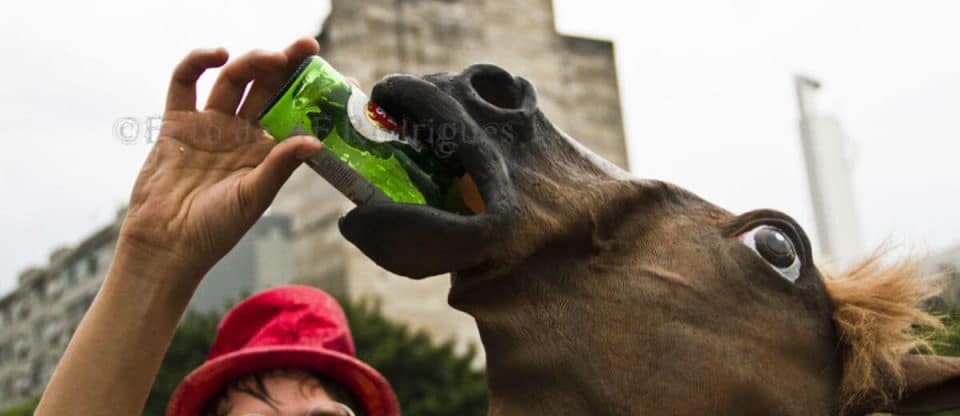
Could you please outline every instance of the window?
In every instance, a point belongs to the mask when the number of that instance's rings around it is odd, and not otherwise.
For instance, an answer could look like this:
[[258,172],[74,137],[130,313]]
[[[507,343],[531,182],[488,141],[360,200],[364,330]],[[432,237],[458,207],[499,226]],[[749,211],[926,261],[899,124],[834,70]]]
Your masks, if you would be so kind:
[[43,322],[41,320],[37,320],[37,322],[33,325],[32,330],[33,339],[37,342],[43,342],[42,338],[44,326]]
[[77,320],[81,318],[85,312],[85,309],[82,301],[78,301],[71,305],[67,311],[67,312],[71,318]]
[[85,265],[83,261],[77,261],[71,265],[71,269],[72,269],[74,274],[78,280],[83,278],[84,277]]
[[64,267],[66,276],[66,279],[69,285],[74,285],[77,281],[77,274],[75,268],[71,266],[73,265],[69,265]]
[[86,263],[86,271],[88,275],[92,276],[96,274],[98,270],[98,259],[97,252],[94,252],[87,258]]
[[13,389],[16,395],[20,395],[25,394],[29,386],[28,387],[27,381],[28,381],[25,377],[21,376],[15,380]]
[[56,342],[57,347],[62,351],[68,344],[72,334],[66,331],[70,331],[70,328],[65,328],[64,331],[58,334]]
[[51,322],[46,324],[43,330],[44,341],[50,344],[56,345],[57,341],[57,337],[59,334],[59,325],[55,322]]
[[63,291],[63,280],[59,278],[52,278],[47,284],[46,296],[51,300],[55,301],[59,299]]
[[46,285],[46,280],[41,280],[34,284],[32,289],[34,298],[40,300],[45,299]]
[[15,318],[20,319],[27,319],[30,313],[29,307],[30,306],[23,302],[18,302],[15,307],[14,311]]
[[15,342],[14,347],[14,354],[17,359],[23,359],[27,356],[29,349],[28,343],[25,339],[21,338]]
[[34,361],[31,365],[30,374],[30,386],[40,386],[43,381],[43,366],[42,362],[38,361]]

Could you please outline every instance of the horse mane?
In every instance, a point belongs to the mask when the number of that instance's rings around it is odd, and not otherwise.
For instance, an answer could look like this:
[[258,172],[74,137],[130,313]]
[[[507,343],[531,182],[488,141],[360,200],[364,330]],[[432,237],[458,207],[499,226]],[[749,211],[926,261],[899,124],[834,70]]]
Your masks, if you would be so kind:
[[940,293],[936,276],[924,276],[920,274],[920,261],[906,260],[884,265],[881,259],[886,250],[880,250],[839,275],[825,277],[826,286],[834,307],[833,315],[842,349],[843,369],[838,401],[839,412],[843,415],[861,405],[875,407],[888,405],[903,394],[904,376],[900,360],[904,354],[920,351],[930,351],[930,345],[918,328],[943,329],[940,319],[922,308],[922,303]]

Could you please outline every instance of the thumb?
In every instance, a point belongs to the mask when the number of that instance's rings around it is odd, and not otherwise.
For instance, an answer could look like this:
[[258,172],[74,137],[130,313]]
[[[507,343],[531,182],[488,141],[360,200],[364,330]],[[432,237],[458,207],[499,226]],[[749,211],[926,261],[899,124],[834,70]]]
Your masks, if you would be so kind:
[[294,136],[286,139],[274,146],[261,163],[256,166],[252,171],[241,180],[240,187],[241,195],[245,195],[247,200],[262,210],[269,206],[280,189],[302,162],[319,152],[322,148],[322,144],[317,138],[310,136]]

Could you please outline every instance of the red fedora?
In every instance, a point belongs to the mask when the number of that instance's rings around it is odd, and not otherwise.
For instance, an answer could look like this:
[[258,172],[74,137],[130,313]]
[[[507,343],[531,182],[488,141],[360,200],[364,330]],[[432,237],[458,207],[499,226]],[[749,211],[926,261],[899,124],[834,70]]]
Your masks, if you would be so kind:
[[338,303],[326,293],[318,289],[304,286],[285,286],[264,291],[245,300],[229,311],[220,323],[213,346],[205,362],[186,377],[178,387],[169,402],[166,414],[170,416],[198,416],[209,400],[233,380],[256,372],[274,369],[293,368],[311,371],[338,382],[350,390],[365,409],[368,416],[399,416],[399,407],[393,389],[381,374],[355,357],[355,350],[346,318]]

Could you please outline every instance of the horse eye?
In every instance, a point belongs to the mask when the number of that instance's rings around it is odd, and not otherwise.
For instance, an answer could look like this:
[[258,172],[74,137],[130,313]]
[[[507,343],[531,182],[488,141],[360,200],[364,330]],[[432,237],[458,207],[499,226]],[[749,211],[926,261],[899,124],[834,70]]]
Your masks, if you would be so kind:
[[757,254],[784,278],[794,283],[800,275],[800,260],[793,243],[786,233],[775,227],[767,225],[763,225],[752,229],[740,235],[738,239]]

